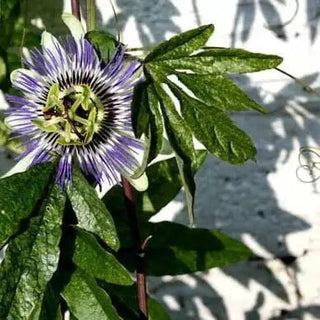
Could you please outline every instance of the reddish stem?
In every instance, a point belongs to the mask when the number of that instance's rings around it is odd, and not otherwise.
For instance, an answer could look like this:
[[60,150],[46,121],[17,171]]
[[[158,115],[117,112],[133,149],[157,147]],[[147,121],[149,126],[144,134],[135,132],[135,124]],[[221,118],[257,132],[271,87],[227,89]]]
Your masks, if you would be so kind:
[[71,0],[72,15],[73,14],[79,21],[81,17],[80,12],[80,7],[79,0]]
[[148,318],[147,298],[146,283],[145,257],[145,244],[142,242],[138,219],[137,219],[133,189],[129,181],[122,177],[122,182],[126,203],[127,211],[131,222],[131,226],[136,246],[137,258],[137,267],[136,274],[137,282],[138,302],[140,317],[141,320],[147,320]]

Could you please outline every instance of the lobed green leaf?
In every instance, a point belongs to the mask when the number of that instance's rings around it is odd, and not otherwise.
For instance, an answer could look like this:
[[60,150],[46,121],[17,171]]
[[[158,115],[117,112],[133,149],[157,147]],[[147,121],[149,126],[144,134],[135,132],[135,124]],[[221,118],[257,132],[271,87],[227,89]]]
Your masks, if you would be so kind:
[[264,70],[274,68],[282,62],[282,58],[278,56],[254,53],[239,49],[227,48],[229,49],[214,49],[206,50],[191,56],[187,56],[159,61],[152,62],[152,65],[173,70],[189,70],[197,74],[239,74],[255,72]]
[[54,171],[54,165],[51,163],[47,163],[43,164],[37,165],[27,171],[10,176],[0,180],[0,194],[2,195],[0,198],[0,248],[7,242],[9,238],[17,233],[23,225],[25,220],[33,213],[41,202],[42,197],[46,195],[46,190]]
[[222,111],[216,108],[207,105],[200,101],[189,96],[181,90],[174,84],[170,81],[169,85],[173,92],[180,101],[181,113],[197,139],[206,147],[208,151],[212,153],[219,158],[233,164],[241,164],[250,159],[254,160],[256,151],[254,144],[247,134],[236,126],[228,116]]
[[192,163],[197,161],[197,159],[193,143],[192,133],[189,127],[187,126],[185,121],[181,118],[172,101],[165,91],[163,90],[161,86],[155,83],[155,89],[159,97],[162,113],[164,118],[164,122],[169,141],[175,153],[178,167],[185,193],[190,222],[193,223],[194,217],[194,203],[195,185],[192,173]]
[[102,201],[98,197],[96,192],[79,171],[75,170],[74,169],[72,186],[68,188],[67,193],[73,209],[78,220],[78,226],[85,230],[96,234],[108,245],[114,250],[119,249],[119,241],[112,217]]
[[265,109],[251,99],[231,80],[219,74],[215,75],[209,75],[189,74],[177,72],[176,75],[181,82],[192,91],[194,95],[208,105],[218,108],[224,111],[248,111],[252,109],[265,113]]
[[180,34],[173,37],[169,40],[161,43],[148,54],[145,59],[145,62],[160,61],[170,59],[176,59],[182,57],[188,56],[193,52],[197,50],[202,48],[206,43],[212,34],[214,30],[214,25],[205,25],[198,28],[190,30],[186,32]]

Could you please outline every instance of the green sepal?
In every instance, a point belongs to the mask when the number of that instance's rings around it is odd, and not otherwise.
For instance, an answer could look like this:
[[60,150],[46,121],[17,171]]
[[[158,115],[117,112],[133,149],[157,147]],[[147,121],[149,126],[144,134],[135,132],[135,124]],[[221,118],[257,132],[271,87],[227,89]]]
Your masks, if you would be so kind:
[[81,172],[75,169],[73,172],[73,180],[71,185],[67,190],[67,194],[77,218],[79,227],[85,230],[93,233],[100,237],[107,245],[114,250],[118,250],[120,245],[119,241],[112,217],[102,201],[99,199],[95,190],[88,182],[81,173]]
[[101,247],[101,246],[93,235],[79,228],[76,228],[76,236],[74,253],[72,259],[76,266],[77,266],[95,278],[106,281],[108,283],[123,285],[132,285],[133,282],[130,275],[126,269],[117,261],[113,255]]
[[30,216],[37,207],[42,198],[46,195],[48,185],[53,176],[55,165],[51,163],[47,163],[43,164],[39,164],[24,172],[16,174],[0,180],[0,248],[7,242],[10,237],[15,235],[20,229],[24,225],[24,221]]
[[5,254],[5,257],[0,270],[0,318],[9,320],[22,319],[38,319],[40,313],[42,300],[48,281],[50,280],[57,268],[59,259],[59,244],[62,232],[61,227],[66,196],[55,183],[48,193],[47,199],[42,204],[39,215],[31,219],[26,230],[10,242]]
[[90,32],[86,33],[85,38],[92,44],[100,58],[106,63],[109,61],[113,54],[118,44],[118,42],[115,37],[111,33],[104,31],[88,31]]

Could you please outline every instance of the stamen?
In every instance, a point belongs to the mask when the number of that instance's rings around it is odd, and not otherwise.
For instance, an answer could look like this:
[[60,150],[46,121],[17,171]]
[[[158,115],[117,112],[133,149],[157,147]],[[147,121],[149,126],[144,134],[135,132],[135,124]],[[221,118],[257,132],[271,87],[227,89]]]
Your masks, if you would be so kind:
[[56,143],[63,145],[85,145],[92,141],[94,134],[98,132],[105,113],[103,106],[100,100],[92,91],[87,84],[77,85],[67,89],[61,90],[58,83],[54,83],[51,87],[47,99],[46,104],[42,109],[43,119],[38,119],[34,121],[34,124],[42,130],[46,132],[54,132],[59,134],[60,136]]

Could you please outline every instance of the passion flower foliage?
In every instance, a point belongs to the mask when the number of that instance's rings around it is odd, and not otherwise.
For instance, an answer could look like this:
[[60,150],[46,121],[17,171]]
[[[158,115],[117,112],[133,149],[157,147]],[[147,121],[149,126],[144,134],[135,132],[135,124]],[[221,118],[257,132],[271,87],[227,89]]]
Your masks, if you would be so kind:
[[34,49],[24,56],[23,62],[29,68],[16,71],[13,77],[13,87],[23,93],[24,97],[8,95],[7,99],[15,107],[9,108],[7,122],[13,133],[21,136],[28,148],[23,157],[33,152],[34,156],[31,165],[49,161],[59,156],[59,166],[57,176],[57,180],[61,188],[72,181],[72,166],[75,158],[81,170],[87,175],[92,177],[100,184],[105,181],[112,185],[120,182],[120,174],[129,177],[133,175],[138,166],[137,153],[143,149],[142,144],[134,138],[131,126],[131,106],[132,92],[135,85],[139,80],[137,72],[141,64],[136,60],[129,64],[125,62],[125,49],[119,45],[114,51],[109,61],[105,63],[101,60],[88,40],[84,39],[75,40],[71,37],[65,37],[59,40],[47,34],[50,38],[49,45],[43,45],[42,50]]
[[[0,180],[0,249],[8,244],[0,270],[0,319],[17,319],[50,320],[63,319],[63,311],[68,309],[71,318],[108,320],[140,319],[137,303],[137,289],[128,270],[137,272],[137,238],[132,235],[132,215],[128,215],[120,182],[120,175],[137,178],[145,173],[148,177],[149,188],[141,191],[132,190],[141,238],[146,246],[145,255],[146,275],[154,276],[184,274],[226,265],[249,258],[250,250],[240,242],[214,230],[191,228],[170,222],[152,223],[148,220],[167,205],[183,187],[191,220],[193,219],[195,186],[194,176],[204,162],[208,152],[222,160],[234,164],[241,164],[255,157],[255,147],[248,135],[229,118],[228,112],[255,110],[264,112],[263,108],[245,95],[230,78],[229,74],[253,72],[276,67],[282,58],[234,49],[206,49],[205,45],[213,32],[213,25],[208,25],[186,32],[160,44],[143,59],[126,58],[126,49],[108,33],[95,31],[74,38],[67,36],[58,40],[47,33],[41,49],[33,49],[25,54],[23,62],[28,69],[19,69],[12,74],[13,87],[20,91],[22,96],[8,95],[7,99],[12,104],[7,121],[16,136],[20,137],[28,149],[24,155],[33,159],[29,170]],[[169,316],[156,301],[148,297],[149,319],[170,320]],[[93,187],[87,180],[116,185],[101,200]],[[164,151],[171,154],[171,158],[153,163]],[[196,150],[195,140],[201,143],[204,150]],[[68,24],[73,25],[74,16],[68,15]],[[141,165],[137,158],[142,151],[144,156]],[[175,96],[179,104],[179,109],[174,101]],[[56,167],[54,158],[60,163]]]

